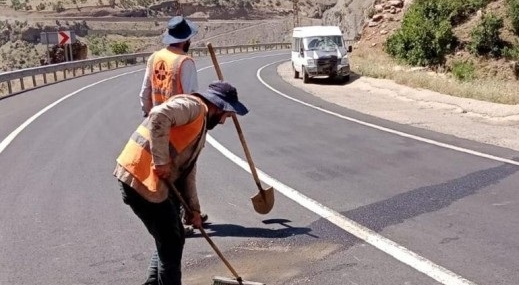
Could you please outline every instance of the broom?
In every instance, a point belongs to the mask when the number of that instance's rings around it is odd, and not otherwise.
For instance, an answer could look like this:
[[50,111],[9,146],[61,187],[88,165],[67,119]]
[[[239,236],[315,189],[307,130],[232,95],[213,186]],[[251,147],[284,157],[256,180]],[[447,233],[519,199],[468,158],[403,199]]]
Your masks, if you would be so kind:
[[[216,245],[210,238],[203,228],[199,228],[202,235],[210,245],[234,276],[236,279],[229,278],[216,276],[213,277],[213,285],[267,285],[264,283],[249,281],[244,281],[238,274],[221,252]],[[187,213],[192,214],[191,210],[183,198],[180,193],[168,180],[162,179],[167,186],[169,190],[173,192],[179,200]]]

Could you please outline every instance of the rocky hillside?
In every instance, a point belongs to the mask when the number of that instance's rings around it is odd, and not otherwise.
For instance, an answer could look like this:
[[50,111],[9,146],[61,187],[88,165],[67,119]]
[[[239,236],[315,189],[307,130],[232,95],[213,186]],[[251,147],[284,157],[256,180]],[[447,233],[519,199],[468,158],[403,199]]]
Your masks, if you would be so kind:
[[[389,53],[393,58],[413,66],[419,66],[439,72],[449,72],[459,79],[467,81],[479,78],[492,78],[504,80],[516,80],[519,76],[517,62],[519,58],[519,31],[515,31],[512,21],[513,15],[519,12],[519,1],[515,0],[439,0],[435,3],[431,0],[421,1],[434,3],[424,9],[417,4],[410,1],[394,0],[377,0],[376,4],[369,12],[370,19],[363,31],[361,46],[379,52]],[[512,11],[511,3],[515,3],[518,7],[516,12]],[[428,9],[429,19],[421,10]],[[423,37],[417,36],[415,32],[421,30]],[[438,3],[442,2],[449,3],[442,6]]]
[[[267,0],[183,0],[179,1],[173,0],[162,1],[149,0],[11,0],[11,5],[0,7],[0,51],[3,60],[0,69],[5,70],[19,69],[40,64],[41,58],[45,56],[46,47],[40,44],[40,33],[61,30],[73,30],[80,41],[89,44],[89,57],[113,54],[111,46],[125,47],[122,51],[132,52],[151,51],[161,47],[160,36],[164,29],[164,23],[173,15],[181,13],[197,21],[200,27],[200,32],[194,40],[196,46],[203,46],[205,41],[209,40],[215,45],[230,45],[269,42],[289,41],[293,22],[293,1]],[[299,16],[301,25],[326,24],[342,26],[348,40],[358,36],[364,22],[365,9],[373,4],[374,0],[299,0]],[[24,56],[28,51],[34,55],[28,58]]]

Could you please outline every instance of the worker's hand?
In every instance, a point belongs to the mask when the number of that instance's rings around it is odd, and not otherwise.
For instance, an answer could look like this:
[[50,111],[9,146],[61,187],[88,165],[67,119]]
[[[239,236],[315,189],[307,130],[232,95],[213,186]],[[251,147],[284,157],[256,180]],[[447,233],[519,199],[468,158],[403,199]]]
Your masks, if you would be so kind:
[[185,224],[189,224],[198,229],[202,227],[202,220],[199,212],[195,211],[193,211],[187,215],[187,220],[186,218],[187,223]]
[[170,177],[171,173],[171,165],[169,164],[165,164],[167,165],[154,165],[153,169],[156,175],[162,178],[166,179]]

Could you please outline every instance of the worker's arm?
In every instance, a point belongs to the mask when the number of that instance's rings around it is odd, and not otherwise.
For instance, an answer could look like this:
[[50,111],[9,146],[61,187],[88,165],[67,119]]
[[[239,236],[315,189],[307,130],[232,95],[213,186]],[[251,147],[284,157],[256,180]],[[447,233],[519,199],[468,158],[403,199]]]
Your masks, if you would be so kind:
[[193,211],[198,211],[196,212],[200,213],[200,206],[197,193],[196,180],[196,162],[194,166],[192,169],[187,175],[185,179],[185,184],[186,190],[185,188],[186,201],[189,206]]
[[152,99],[151,75],[152,70],[153,56],[154,55],[150,56],[150,57],[147,62],[147,66],[142,84],[141,90],[139,95],[140,99],[141,108],[145,117],[148,116],[153,106]]
[[184,125],[192,121],[198,116],[200,108],[196,102],[183,98],[178,98],[178,97],[173,100],[169,100],[162,104],[156,106],[151,109],[149,116],[151,126],[150,131],[150,149],[152,157],[152,161],[157,173],[160,177],[166,178],[169,177],[171,165],[171,160],[169,150],[169,139],[171,127]]
[[198,92],[198,87],[197,70],[193,59],[191,58],[187,58],[182,62],[181,69],[181,81],[183,90],[185,94],[190,94],[196,92]]
[[187,175],[184,181],[185,188],[183,192],[185,200],[192,212],[192,213],[187,215],[186,218],[188,224],[193,224],[196,228],[200,228],[202,225],[200,214],[201,214],[199,201],[197,193],[196,182],[196,162],[194,166],[191,170]]

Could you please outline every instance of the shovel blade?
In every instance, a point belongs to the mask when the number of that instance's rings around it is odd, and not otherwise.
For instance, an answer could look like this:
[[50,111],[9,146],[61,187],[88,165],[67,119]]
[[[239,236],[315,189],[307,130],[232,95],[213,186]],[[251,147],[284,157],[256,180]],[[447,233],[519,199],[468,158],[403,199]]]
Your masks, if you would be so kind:
[[274,191],[273,187],[269,187],[268,189],[260,190],[259,191],[255,196],[251,197],[251,200],[254,208],[257,213],[262,214],[266,214],[270,212],[273,207],[274,203]]

